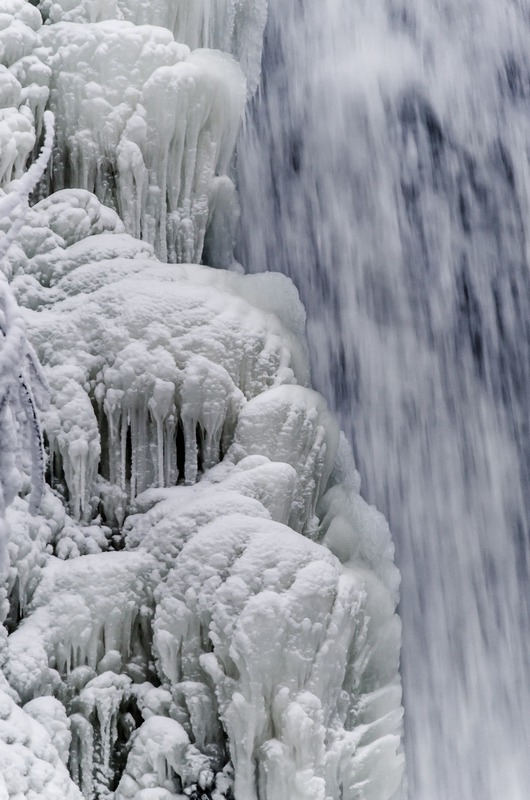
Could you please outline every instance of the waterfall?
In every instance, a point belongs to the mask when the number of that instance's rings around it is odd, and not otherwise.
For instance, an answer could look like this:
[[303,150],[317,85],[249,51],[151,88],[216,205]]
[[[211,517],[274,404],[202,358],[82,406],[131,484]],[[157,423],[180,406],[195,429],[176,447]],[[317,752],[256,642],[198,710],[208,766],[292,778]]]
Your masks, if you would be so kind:
[[282,270],[295,281],[307,310],[313,382],[335,410],[354,446],[366,497],[385,513],[393,531],[402,578],[400,611],[404,626],[403,674],[406,712],[406,744],[410,800],[522,800],[530,796],[529,639],[528,573],[529,459],[528,398],[530,359],[530,292],[528,240],[529,190],[530,3],[525,0],[355,0],[289,0],[270,0],[262,81],[238,144],[238,181],[242,211],[237,258],[251,271]]

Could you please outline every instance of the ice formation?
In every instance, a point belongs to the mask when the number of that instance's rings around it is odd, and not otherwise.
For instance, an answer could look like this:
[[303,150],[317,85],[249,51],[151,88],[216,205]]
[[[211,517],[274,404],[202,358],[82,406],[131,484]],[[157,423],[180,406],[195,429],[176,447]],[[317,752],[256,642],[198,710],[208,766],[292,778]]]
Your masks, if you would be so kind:
[[[79,21],[84,15],[73,15],[76,20],[43,26],[40,12],[23,0],[11,0],[0,5],[4,27],[0,32],[0,66],[5,67],[2,83],[0,185],[19,175],[40,134],[45,106],[54,111],[58,122],[53,162],[47,180],[48,192],[73,187],[94,191],[100,199],[118,210],[129,233],[152,243],[162,260],[199,262],[209,225],[215,232],[220,203],[233,191],[228,172],[245,99],[246,82],[238,62],[229,53],[214,49],[197,49],[199,42],[191,35],[192,53],[186,44],[175,41],[171,31],[156,24],[134,24],[111,6],[94,21]],[[230,2],[220,16],[239,17],[244,11]],[[207,48],[220,47],[206,36],[199,37]],[[241,34],[242,40],[261,38],[256,31],[253,37]]]
[[232,54],[241,65],[247,77],[249,91],[254,91],[258,83],[262,45],[262,38],[266,17],[266,0],[199,0],[157,0],[150,2],[146,0],[58,0],[41,0],[38,4],[46,21],[50,23],[64,22],[91,23],[112,19],[125,20],[137,25],[151,25],[169,29],[176,41],[185,43],[192,49],[203,48],[216,49]]
[[[264,3],[41,2],[40,10],[21,0],[0,0],[1,99],[0,135],[11,143],[1,164],[2,281],[0,285],[0,518],[7,544],[1,611],[5,626],[0,645],[0,763],[4,764],[0,795],[10,799],[162,800],[197,798],[248,800],[397,800],[402,776],[400,683],[398,673],[400,625],[395,612],[398,584],[388,528],[381,515],[364,503],[351,453],[322,397],[310,388],[302,308],[292,283],[281,275],[240,275],[231,253],[238,201],[229,174],[246,91],[238,58],[248,74],[260,48]],[[35,175],[52,148],[48,135],[40,161],[35,155],[50,108],[56,115],[56,139],[49,173],[27,203]],[[41,424],[47,451],[47,487],[41,488]]]
[[[245,98],[245,83],[238,64],[228,55],[217,51],[196,50],[191,54],[187,46],[176,43],[167,29],[113,20],[92,24],[61,23],[44,28],[40,42],[51,51],[50,107],[55,111],[59,124],[51,182],[53,190],[72,185],[95,192],[101,200],[118,208],[128,232],[152,242],[163,261],[199,261],[209,216],[210,195],[215,191],[215,181],[228,170]],[[79,72],[79,61],[87,66]]]

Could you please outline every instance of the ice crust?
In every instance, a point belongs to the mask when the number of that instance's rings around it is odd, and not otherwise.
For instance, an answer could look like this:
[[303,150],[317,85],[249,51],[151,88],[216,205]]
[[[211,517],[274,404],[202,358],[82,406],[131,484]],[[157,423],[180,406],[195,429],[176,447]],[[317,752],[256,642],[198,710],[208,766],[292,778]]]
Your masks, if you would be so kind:
[[[238,201],[229,173],[246,91],[240,64],[254,87],[265,12],[263,2],[41,2],[40,10],[22,0],[0,0],[0,161],[0,529],[5,545],[0,603],[0,799],[181,800],[188,798],[255,800],[397,800],[403,770],[399,660],[400,623],[396,613],[398,582],[389,530],[382,516],[361,499],[359,477],[349,448],[324,400],[310,388],[303,310],[292,282],[278,274],[241,275],[232,253]],[[35,158],[49,108],[55,112],[57,132],[52,167],[28,206],[33,183],[24,170]],[[47,488],[42,487],[41,425],[47,446]],[[49,135],[37,173],[50,152]]]

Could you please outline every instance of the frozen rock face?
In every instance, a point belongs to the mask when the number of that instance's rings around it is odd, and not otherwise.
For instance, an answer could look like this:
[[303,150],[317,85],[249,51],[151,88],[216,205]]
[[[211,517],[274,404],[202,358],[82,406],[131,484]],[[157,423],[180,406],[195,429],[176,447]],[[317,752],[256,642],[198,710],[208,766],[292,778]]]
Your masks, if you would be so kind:
[[[0,462],[0,573],[4,572],[7,566],[4,552],[6,535],[5,516],[8,507],[22,487],[24,480],[24,467],[28,468],[32,484],[29,502],[30,509],[34,512],[40,504],[43,486],[44,458],[41,431],[37,416],[37,406],[45,406],[47,399],[47,387],[33,348],[27,339],[23,319],[14,297],[4,275],[0,272],[0,439],[2,443]],[[41,178],[50,156],[53,133],[53,116],[47,111],[47,132],[42,152],[28,172],[11,186],[11,191],[0,199],[0,219],[6,219],[6,229],[0,242],[0,262],[4,261],[11,245],[22,227],[26,215],[28,197]]]
[[[398,584],[388,527],[381,516],[363,502],[351,453],[322,397],[310,388],[304,332],[305,316],[292,283],[280,275],[248,275],[184,262],[208,252],[210,263],[232,267],[231,233],[237,205],[228,172],[245,94],[240,69],[227,53],[190,50],[173,39],[176,20],[143,18],[147,5],[116,5],[118,20],[105,17],[111,4],[42,4],[48,24],[41,28],[32,6],[12,0],[5,21],[46,67],[46,101],[57,115],[57,139],[48,188],[27,204],[33,182],[21,172],[27,153],[5,175],[1,210],[0,357],[0,520],[8,542],[0,611],[6,626],[0,642],[0,717],[1,793],[8,799],[163,800],[340,800],[397,800],[402,779],[400,682],[398,672],[400,624],[395,612]],[[223,13],[251,29],[260,4],[150,6],[153,15],[182,9],[187,21],[224,36]],[[38,137],[38,107],[22,102],[33,136],[30,150]],[[41,425],[47,449],[47,488],[41,488]],[[21,96],[5,91],[17,114]],[[38,387],[39,415],[28,391]],[[172,30],[139,23],[166,22]]]
[[[400,689],[397,674],[400,628],[395,612],[396,579],[387,527],[360,499],[355,469],[322,398],[304,385],[308,377],[304,348],[298,340],[303,315],[291,284],[278,276],[243,276],[191,265],[160,265],[141,243],[124,234],[115,216],[85,193],[65,191],[34,206],[6,268],[25,311],[28,328],[51,387],[51,406],[42,416],[50,451],[50,480],[65,493],[70,514],[87,522],[77,527],[48,491],[36,522],[12,553],[9,625],[3,672],[23,703],[52,693],[69,722],[69,770],[86,798],[143,798],[147,788],[161,797],[178,797],[186,789],[213,797],[285,799],[363,796],[377,800],[396,796],[402,771]],[[18,536],[27,519],[27,506],[19,500],[10,513]],[[66,228],[64,207],[71,208],[71,229]],[[53,259],[56,275],[45,267]]]
[[[43,520],[35,518],[35,513],[43,504],[43,474],[44,458],[41,432],[37,416],[37,405],[45,405],[46,386],[32,347],[26,337],[22,316],[3,274],[0,287],[0,572],[2,583],[0,590],[0,618],[7,621],[7,628],[15,626],[38,579],[50,530]],[[65,765],[69,743],[69,722],[62,704],[51,697],[23,709],[16,705],[21,699],[0,673],[0,794],[6,798],[20,797],[52,799],[60,796],[68,800],[81,800],[81,794],[69,775]],[[48,135],[43,152],[33,167],[12,189],[11,193],[0,199],[0,217],[12,219],[0,242],[0,258],[4,257],[21,224],[28,195],[40,177],[51,152],[51,137]],[[4,664],[6,657],[6,629],[2,627],[0,639],[0,664]],[[26,494],[26,499],[16,498],[17,493]]]
[[[0,488],[0,520],[3,518],[8,507],[22,487],[23,477],[20,467],[21,463],[28,462],[26,455],[28,450],[33,451],[37,465],[41,467],[43,460],[40,430],[36,424],[35,405],[31,384],[31,377],[40,379],[40,371],[34,358],[34,353],[26,338],[22,318],[8,285],[3,280],[0,284],[0,376],[0,435],[2,442],[0,461],[0,473],[2,477]],[[37,474],[33,469],[37,494],[40,492]]]

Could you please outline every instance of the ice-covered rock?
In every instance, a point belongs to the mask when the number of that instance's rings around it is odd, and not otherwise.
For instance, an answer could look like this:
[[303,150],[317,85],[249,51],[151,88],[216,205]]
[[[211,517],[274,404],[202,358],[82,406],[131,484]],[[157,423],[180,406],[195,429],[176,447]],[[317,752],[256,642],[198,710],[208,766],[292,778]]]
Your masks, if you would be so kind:
[[43,495],[39,508],[39,514],[31,514],[27,498],[17,497],[7,510],[6,517],[8,532],[7,548],[9,559],[9,566],[5,586],[10,606],[7,621],[8,628],[14,628],[25,614],[39,582],[42,568],[47,560],[52,543],[64,526],[66,519],[65,511],[60,501],[48,489]]
[[[47,293],[40,288],[40,310],[26,312],[26,321],[52,390],[52,405],[43,419],[50,446],[50,469],[53,477],[66,479],[73,516],[89,518],[92,514],[98,468],[105,479],[132,499],[150,486],[171,486],[181,475],[189,484],[196,481],[198,471],[214,466],[230,445],[240,410],[250,398],[275,385],[306,380],[307,370],[304,353],[296,338],[269,309],[275,307],[266,297],[266,285],[262,281],[263,300],[254,295],[252,280],[231,273],[229,281],[219,271],[191,266],[162,266],[151,260],[117,258],[107,259],[73,269]],[[100,236],[93,236],[93,248],[98,248]],[[56,301],[46,309],[46,298]]]
[[[76,19],[42,27],[40,13],[25,0],[4,0],[0,7],[0,186],[20,176],[41,134],[44,108],[52,108],[58,121],[53,163],[47,178],[48,191],[74,187],[96,193],[101,201],[118,210],[128,231],[152,243],[164,261],[199,262],[204,252],[215,266],[230,267],[239,205],[228,173],[245,101],[246,83],[237,59],[244,50],[246,67],[260,37],[265,17],[262,0],[244,9],[230,0],[224,0],[216,10],[181,8],[162,3],[158,9],[139,3],[129,10],[112,8],[113,3],[100,3],[100,14],[92,3],[89,19],[84,19],[84,4],[71,4],[67,14],[57,13],[59,6],[43,9],[48,19]],[[185,38],[176,40],[160,18],[178,16]],[[63,216],[62,227],[72,227],[70,217],[80,213],[56,208],[55,219]],[[226,29],[219,42],[208,31]],[[259,58],[254,58],[253,79],[255,86]],[[189,39],[195,52],[184,43]]]
[[200,261],[210,215],[210,195],[215,195],[215,176],[227,174],[245,101],[245,83],[237,62],[230,55],[212,50],[198,50],[190,54],[188,46],[176,43],[168,29],[113,20],[90,24],[61,23],[43,28],[39,41],[51,52],[46,61],[52,72],[49,103],[59,121],[51,183],[54,190],[72,186],[95,192],[100,200],[118,209],[128,232],[152,243],[164,261]]
[[21,176],[27,160],[34,147],[36,139],[32,116],[24,105],[20,110],[14,107],[0,108],[0,145],[1,149],[0,164],[0,186]]
[[181,64],[156,70],[145,84],[135,112],[128,121],[118,148],[118,179],[120,195],[120,211],[128,231],[153,243],[162,260],[174,262],[200,262],[210,213],[210,196],[214,194],[214,177],[227,173],[242,115],[245,96],[245,84],[238,65],[230,56],[216,51],[196,50]]
[[124,800],[145,797],[145,790],[151,790],[153,797],[168,798],[177,796],[184,785],[188,787],[199,784],[201,789],[206,790],[211,787],[214,777],[207,757],[191,744],[188,736],[180,724],[171,718],[153,715],[146,720],[134,735],[131,751],[127,761],[126,769],[115,794],[115,800]]
[[48,86],[51,70],[39,57],[39,30],[42,24],[41,16],[36,8],[25,0],[1,0],[0,9],[0,186],[21,177],[29,157],[41,132],[44,112],[49,94]]
[[144,553],[119,552],[83,556],[69,560],[49,559],[28,610],[28,614],[8,639],[6,673],[10,683],[24,700],[54,691],[62,691],[69,675],[79,667],[87,667],[94,670],[109,651],[118,651],[124,665],[132,663],[145,673],[149,662],[150,617],[152,613],[152,573],[155,562]]
[[89,23],[112,19],[123,19],[138,25],[156,25],[170,30],[177,41],[187,44],[191,49],[204,48],[217,49],[232,54],[240,63],[246,75],[250,91],[254,91],[257,86],[260,72],[263,31],[266,19],[266,0],[245,0],[241,3],[234,0],[149,0],[68,0],[40,0],[38,6],[48,23],[66,22]]
[[[0,727],[0,796],[16,800],[79,800],[78,785],[86,800],[224,800],[395,800],[402,773],[397,580],[387,525],[362,499],[352,457],[323,399],[310,389],[304,313],[292,282],[276,274],[242,276],[231,252],[239,205],[229,172],[245,98],[244,71],[255,87],[265,12],[264,0],[158,0],[152,4],[135,0],[43,0],[37,6],[22,0],[0,0],[0,257],[0,535],[9,532],[5,579],[0,595],[1,616],[7,621],[0,640]],[[41,136],[46,104],[57,113],[57,131],[53,167],[27,205],[51,147],[49,129],[42,156],[23,174]],[[37,412],[44,426],[47,454],[45,466]],[[222,270],[190,263],[161,263],[205,260]],[[44,466],[51,486],[42,490]]]
[[[214,689],[221,723],[227,736],[234,770],[234,791],[237,798],[258,798],[256,786],[260,785],[260,797],[282,800],[336,796],[339,785],[347,785],[351,798],[362,788],[366,797],[391,798],[400,781],[403,760],[398,751],[401,715],[399,688],[396,677],[400,627],[389,592],[377,579],[357,569],[343,570],[330,552],[277,523],[237,514],[209,523],[184,545],[162,589],[154,623],[154,645],[161,679],[173,691],[176,707],[172,713],[186,717],[180,687],[190,680],[203,684],[206,694]],[[376,691],[385,696],[365,730],[355,726],[364,705]],[[388,770],[384,791],[377,782],[380,770]],[[352,763],[344,756],[348,750],[358,758]],[[187,719],[193,735],[193,717]],[[368,748],[377,737],[379,745]]]
[[[123,233],[125,229],[123,223],[115,211],[101,204],[92,193],[82,189],[68,189],[53,193],[32,207],[33,212],[39,215],[41,225],[49,228],[62,242],[66,248],[91,236],[106,233]],[[53,273],[57,272],[54,267]]]
[[186,46],[177,44],[168,30],[146,26],[138,27],[129,23],[112,21],[85,25],[63,23],[44,28],[41,33],[42,44],[49,50],[48,63],[52,70],[50,86],[50,104],[60,121],[55,146],[56,157],[51,180],[54,188],[76,187],[96,192],[103,202],[117,203],[116,172],[116,150],[127,121],[134,111],[145,83],[159,67],[172,65],[184,60],[190,53]]
[[[127,676],[117,674],[113,671],[106,671],[88,681],[70,705],[73,734],[71,753],[71,769],[85,797],[111,797],[110,791],[118,765],[117,760],[119,756],[115,746],[120,734],[130,735],[135,726],[132,718],[128,719],[124,707],[130,695],[131,679]],[[119,730],[120,724],[130,728],[124,732]]]
[[[41,430],[36,410],[37,406],[45,407],[47,399],[47,389],[43,374],[32,347],[26,336],[24,323],[15,299],[4,275],[0,273],[0,440],[1,444],[0,453],[0,575],[5,576],[7,568],[7,556],[5,551],[8,533],[5,517],[6,511],[16,494],[22,490],[25,476],[31,478],[29,502],[30,511],[34,513],[38,508],[42,497],[44,482],[44,456]],[[10,193],[0,198],[0,218],[5,221],[7,229],[0,240],[0,263],[6,255],[23,223],[28,197],[42,175],[50,156],[53,136],[53,116],[47,111],[47,128],[45,141],[41,153],[28,172],[12,185]]]
[[38,722],[47,730],[54,746],[62,762],[67,766],[69,758],[71,739],[70,721],[66,714],[65,708],[61,702],[53,697],[47,696],[43,696],[32,699],[24,705],[23,709],[25,713]]
[[19,707],[6,691],[5,679],[1,679],[0,684],[0,796],[6,800],[17,800],[22,797],[31,800],[58,800],[82,800],[81,793],[71,778],[53,742],[59,745],[59,750],[64,754],[62,748],[66,740],[61,741],[60,729],[65,730],[67,723],[56,708],[50,704],[54,702],[49,697],[47,709],[42,706],[29,706],[26,710]]
[[315,516],[316,503],[327,485],[335,459],[339,435],[338,425],[330,413],[323,398],[312,390],[302,387],[285,385],[261,394],[248,403],[240,415],[234,436],[234,442],[228,457],[236,459],[251,455],[263,455],[274,461],[288,463],[296,469],[298,478],[288,523],[295,531],[316,532],[318,522]]

